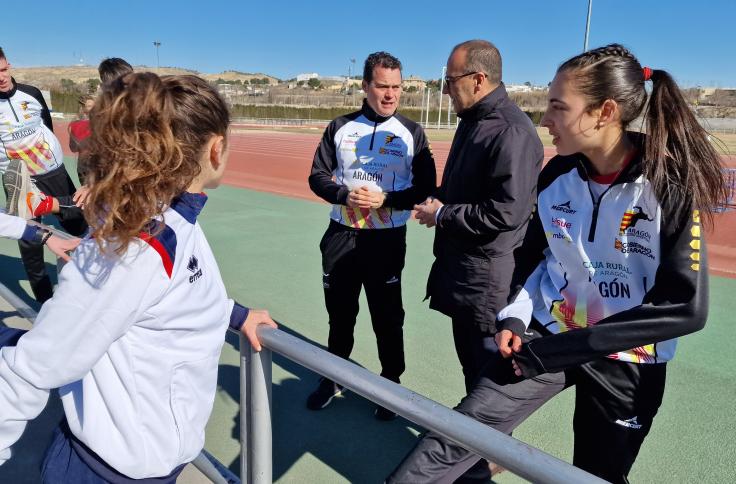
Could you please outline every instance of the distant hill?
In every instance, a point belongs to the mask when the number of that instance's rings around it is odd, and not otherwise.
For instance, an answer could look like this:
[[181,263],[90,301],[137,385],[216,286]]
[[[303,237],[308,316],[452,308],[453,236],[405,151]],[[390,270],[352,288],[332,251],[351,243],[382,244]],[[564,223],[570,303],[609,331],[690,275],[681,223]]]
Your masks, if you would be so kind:
[[[50,66],[48,67],[13,67],[12,72],[13,76],[18,82],[31,84],[42,89],[55,89],[61,86],[61,79],[68,79],[76,83],[83,83],[90,79],[98,79],[97,66]],[[215,81],[219,78],[228,81],[259,79],[268,78],[270,84],[277,84],[280,79],[261,73],[247,73],[235,71],[227,71],[220,73],[201,73],[194,70],[171,67],[162,67],[158,69],[148,66],[134,66],[135,71],[147,71],[154,72],[164,75],[174,75],[191,74],[198,75],[209,81]]]

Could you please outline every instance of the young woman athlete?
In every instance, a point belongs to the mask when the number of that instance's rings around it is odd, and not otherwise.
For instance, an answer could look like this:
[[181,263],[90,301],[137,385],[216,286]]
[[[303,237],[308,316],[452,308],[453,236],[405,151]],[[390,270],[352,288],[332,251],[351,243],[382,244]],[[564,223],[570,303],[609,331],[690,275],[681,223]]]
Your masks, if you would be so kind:
[[159,76],[146,73],[130,74],[113,82],[100,96],[91,114],[92,129],[87,177],[91,187],[85,210],[93,235],[84,239],[60,274],[59,289],[42,308],[33,328],[0,353],[0,463],[11,456],[10,447],[22,433],[26,423],[44,409],[50,389],[58,388],[66,414],[46,454],[42,470],[43,482],[125,483],[145,478],[146,482],[173,483],[185,464],[195,458],[204,444],[204,430],[214,401],[219,356],[227,327],[241,328],[259,350],[254,329],[260,322],[275,326],[267,312],[247,309],[228,299],[216,262],[197,219],[207,199],[202,190],[218,186],[227,162],[228,110],[223,100],[208,83],[194,76]]
[[[661,403],[665,385],[666,362],[674,357],[676,338],[703,328],[708,309],[707,268],[701,224],[726,197],[719,157],[667,71],[644,68],[626,48],[614,44],[578,55],[561,64],[550,87],[548,108],[541,124],[549,129],[558,152],[539,177],[537,210],[521,249],[510,304],[499,313],[496,340],[500,350],[499,361],[491,361],[471,392],[456,409],[504,432],[509,432],[550,398],[572,384],[577,386],[574,422],[574,464],[610,482],[625,482]],[[478,457],[436,434],[428,433],[389,478],[389,482],[452,482],[478,461]],[[646,135],[626,130],[643,113]],[[651,81],[651,95],[647,96],[646,83]]]

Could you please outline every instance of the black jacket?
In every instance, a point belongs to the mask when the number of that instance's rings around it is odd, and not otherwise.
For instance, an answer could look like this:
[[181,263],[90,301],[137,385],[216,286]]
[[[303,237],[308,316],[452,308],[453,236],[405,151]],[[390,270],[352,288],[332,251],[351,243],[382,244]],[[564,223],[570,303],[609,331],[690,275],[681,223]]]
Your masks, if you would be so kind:
[[445,204],[439,215],[434,244],[435,260],[428,281],[427,296],[431,298],[430,307],[454,318],[460,318],[479,325],[483,331],[494,332],[496,312],[507,303],[513,269],[513,250],[520,245],[536,200],[536,184],[543,158],[542,145],[530,119],[509,99],[503,84],[459,115],[461,121],[456,132],[436,197]]

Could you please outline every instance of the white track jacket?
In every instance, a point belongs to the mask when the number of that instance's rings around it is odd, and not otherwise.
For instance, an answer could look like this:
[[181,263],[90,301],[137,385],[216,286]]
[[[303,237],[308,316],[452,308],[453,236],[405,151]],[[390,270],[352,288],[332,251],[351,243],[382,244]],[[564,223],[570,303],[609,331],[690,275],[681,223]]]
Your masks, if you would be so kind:
[[119,472],[132,478],[165,476],[180,464],[193,460],[203,447],[205,425],[211,413],[216,388],[218,361],[234,303],[228,298],[214,257],[196,218],[207,197],[203,195],[183,194],[164,214],[163,231],[154,236],[144,234],[130,245],[124,256],[102,255],[94,239],[86,238],[60,273],[60,284],[52,299],[43,305],[33,329],[21,337],[16,347],[5,347],[0,352],[0,462],[10,458],[10,446],[21,436],[27,421],[37,416],[46,404],[50,389],[58,388],[70,429],[75,436]]

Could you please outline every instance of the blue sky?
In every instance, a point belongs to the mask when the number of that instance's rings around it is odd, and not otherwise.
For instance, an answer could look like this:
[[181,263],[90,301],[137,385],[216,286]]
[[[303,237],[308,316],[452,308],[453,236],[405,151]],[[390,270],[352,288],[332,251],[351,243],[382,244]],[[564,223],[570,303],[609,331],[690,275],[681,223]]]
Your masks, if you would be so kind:
[[[559,63],[582,50],[588,0],[471,1],[375,2],[304,0],[298,1],[138,1],[41,1],[32,2],[24,14],[18,2],[0,29],[0,45],[15,66],[64,65],[75,64],[81,55],[86,63],[95,65],[104,57],[119,56],[136,65],[156,65],[155,39],[161,42],[160,65],[190,68],[204,72],[218,72],[229,69],[266,73],[287,79],[303,72],[317,72],[322,75],[346,75],[350,58],[356,58],[359,71],[367,54],[385,49],[402,59],[405,74],[437,79],[453,44],[472,38],[485,38],[497,44],[503,56],[505,82],[547,84]],[[736,0],[689,1],[677,0],[593,0],[590,47],[619,42],[631,48],[644,65],[669,70],[683,86],[736,87]]]

